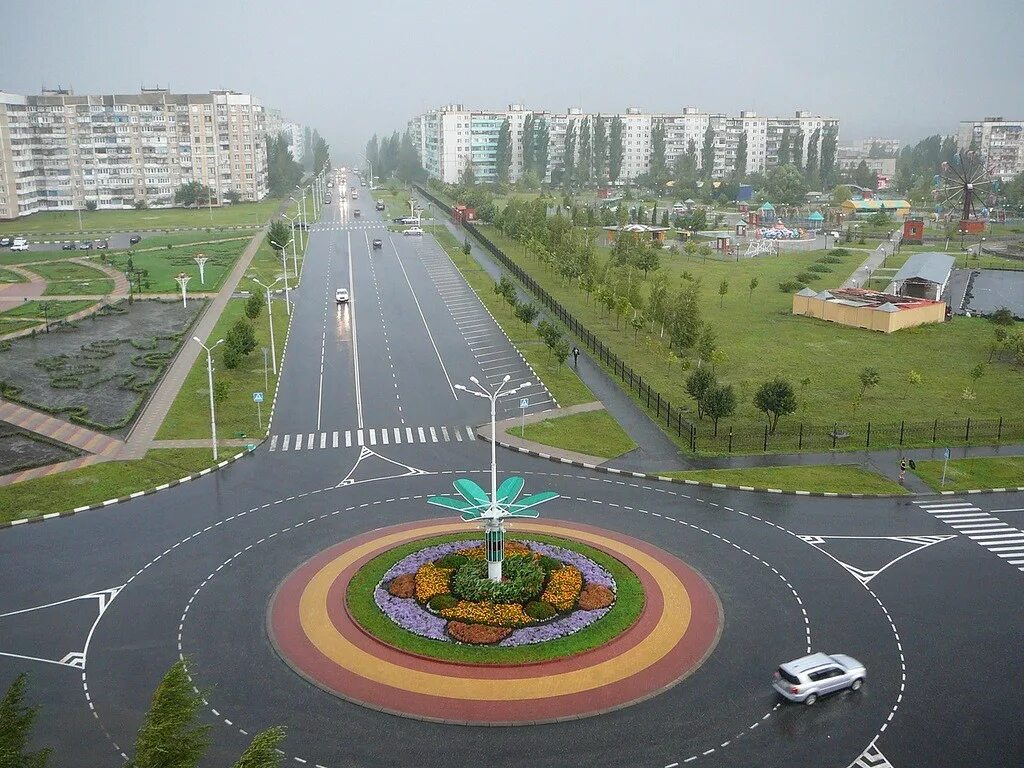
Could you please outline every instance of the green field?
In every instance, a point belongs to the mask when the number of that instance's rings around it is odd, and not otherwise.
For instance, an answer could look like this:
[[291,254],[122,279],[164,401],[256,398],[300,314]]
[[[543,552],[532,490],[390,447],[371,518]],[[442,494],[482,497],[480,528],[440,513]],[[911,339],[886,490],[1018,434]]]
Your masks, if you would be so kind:
[[908,492],[902,486],[876,473],[865,470],[855,465],[813,465],[809,466],[759,467],[734,469],[700,470],[658,473],[663,476],[700,482],[759,488],[772,488],[787,491],[803,490],[817,492],[903,495]]
[[636,445],[608,412],[603,409],[558,417],[526,425],[525,431],[516,426],[505,430],[508,434],[548,446],[610,459],[634,449]]
[[943,460],[917,461],[915,473],[935,491],[946,490],[959,491],[976,489],[1016,487],[1024,487],[1024,456],[1012,457],[987,457],[949,460],[946,472],[945,484],[942,484]]
[[278,198],[268,198],[256,203],[243,203],[212,208],[186,209],[180,208],[106,211],[85,211],[81,212],[82,226],[80,230],[77,212],[42,212],[10,221],[0,222],[0,234],[35,234],[124,231],[136,230],[145,231],[179,227],[186,227],[263,226],[281,203]]
[[[728,263],[663,252],[661,272],[672,296],[681,288],[683,271],[700,280],[701,315],[713,330],[723,357],[715,366],[720,379],[734,385],[739,402],[735,417],[722,422],[755,432],[763,426],[764,418],[751,401],[761,382],[779,374],[794,384],[800,408],[789,420],[812,424],[856,424],[909,421],[958,420],[1010,416],[1024,410],[1024,369],[1005,362],[988,362],[993,325],[981,318],[955,318],[952,322],[910,329],[886,335],[791,315],[792,294],[779,291],[779,283],[807,271],[810,286],[816,290],[838,286],[863,261],[864,253],[851,252],[822,275],[807,270],[823,253],[816,250]],[[481,229],[641,376],[675,404],[694,410],[683,385],[688,372],[669,357],[669,348],[659,329],[649,327],[634,340],[634,332],[573,284],[567,284],[491,226]],[[861,396],[859,372],[867,364],[879,370],[881,383]],[[982,363],[984,373],[975,387],[970,370]],[[906,384],[911,369],[922,375],[918,385]],[[718,290],[722,280],[729,282],[726,295],[720,298]],[[969,386],[976,390],[972,401],[962,396]],[[754,277],[759,283],[751,293],[749,286]]]
[[[148,452],[142,460],[106,462],[0,487],[0,521],[37,517],[44,514],[69,511],[77,507],[103,502],[108,499],[122,497],[137,491],[147,490],[196,472],[212,464],[211,449],[155,449]],[[222,459],[242,449],[228,449]]]
[[[270,285],[281,278],[284,274],[280,252],[269,245],[263,237],[246,273],[246,278],[254,276],[266,285]],[[297,283],[297,279],[293,269],[293,261],[290,246],[287,250],[287,271],[289,288],[293,288]],[[239,290],[253,291],[254,290],[263,290],[249,279],[243,279],[239,286]],[[299,276],[301,276],[303,261],[303,254],[299,251],[298,260]],[[276,283],[275,290],[283,291],[284,281]]]
[[55,300],[47,301],[33,300],[27,301],[16,307],[0,313],[0,318],[25,318],[36,319],[41,322],[46,318],[52,320],[65,317],[95,304],[94,300],[79,299],[64,301]]
[[[136,270],[145,270],[149,273],[142,280],[142,293],[175,293],[180,290],[174,278],[183,272],[192,277],[187,286],[188,292],[192,293],[217,291],[252,237],[234,235],[218,241],[199,244],[179,245],[149,250],[113,251],[93,257],[94,262],[102,260],[122,272],[126,271],[129,255]],[[193,257],[201,253],[210,259],[205,265],[205,284],[200,283],[200,271]],[[138,280],[133,282],[133,289],[138,290]]]
[[61,262],[40,263],[31,266],[30,270],[47,280],[47,285],[43,295],[91,295],[100,296],[113,292],[115,282],[102,271],[85,265],[65,261]]
[[595,397],[568,364],[555,361],[532,327],[528,328],[512,315],[509,305],[494,292],[494,281],[489,275],[474,259],[463,252],[462,246],[449,231],[442,226],[438,225],[428,228],[448,254],[464,278],[493,316],[560,405],[564,407],[594,401]]
[[0,268],[0,284],[7,284],[27,282],[27,279],[19,273],[9,270]]
[[[228,369],[223,362],[223,345],[214,352],[214,382],[224,382],[226,389],[225,399],[216,404],[218,438],[233,439],[241,432],[256,440],[262,439],[273,402],[277,378],[271,369],[268,355],[269,384],[265,386],[262,347],[269,346],[269,326],[266,306],[253,323],[257,344],[256,349],[235,369]],[[194,439],[210,437],[209,395],[206,354],[201,351],[157,435],[157,439]],[[222,338],[237,320],[244,317],[244,299],[231,299],[209,337],[204,343],[208,344]],[[288,322],[283,303],[275,301],[273,311],[275,341],[277,360],[281,362]],[[254,391],[264,391],[265,399],[262,407],[263,429],[259,427],[257,409],[251,397]]]

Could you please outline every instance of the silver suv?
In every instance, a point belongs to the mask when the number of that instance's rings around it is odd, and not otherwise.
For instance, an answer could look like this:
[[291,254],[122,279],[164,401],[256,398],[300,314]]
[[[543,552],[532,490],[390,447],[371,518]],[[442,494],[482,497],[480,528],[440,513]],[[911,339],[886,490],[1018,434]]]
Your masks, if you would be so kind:
[[782,664],[774,674],[772,685],[779,694],[788,700],[813,705],[820,696],[848,688],[855,691],[860,689],[866,676],[866,668],[854,658],[841,654],[827,654],[819,652]]

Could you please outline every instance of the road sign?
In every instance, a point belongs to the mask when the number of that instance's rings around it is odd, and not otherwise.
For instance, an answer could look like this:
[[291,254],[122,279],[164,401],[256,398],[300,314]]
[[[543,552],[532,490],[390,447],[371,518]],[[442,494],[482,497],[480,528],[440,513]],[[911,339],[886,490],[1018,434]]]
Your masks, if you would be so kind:
[[949,447],[945,447],[947,448],[944,448],[943,456],[944,454],[944,459],[948,460],[949,459],[951,455],[951,451]]
[[529,398],[524,397],[520,399],[520,408],[523,409],[527,408],[529,405]]
[[262,403],[264,400],[264,392],[253,392],[252,396],[255,403]]

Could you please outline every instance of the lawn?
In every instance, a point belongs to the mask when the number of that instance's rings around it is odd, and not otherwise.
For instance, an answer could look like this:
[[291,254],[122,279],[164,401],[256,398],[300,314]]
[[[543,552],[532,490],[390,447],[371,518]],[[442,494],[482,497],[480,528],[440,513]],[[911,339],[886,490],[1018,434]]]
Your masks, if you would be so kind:
[[42,321],[47,317],[51,320],[64,317],[91,306],[96,302],[86,299],[78,299],[66,301],[41,301],[37,300],[27,301],[16,307],[0,313],[1,318],[30,318]]
[[[44,514],[69,511],[76,508],[150,489],[198,471],[212,464],[211,449],[153,449],[140,460],[99,463],[68,472],[59,473],[0,487],[0,521],[37,517]],[[231,449],[232,456],[238,449]]]
[[177,208],[132,210],[87,211],[81,213],[82,226],[80,230],[77,212],[43,212],[9,221],[0,222],[0,234],[42,234],[61,233],[131,231],[135,230],[144,231],[180,227],[188,227],[263,226],[282,201],[276,198],[268,198],[256,203],[242,203],[220,207],[192,209]]
[[476,260],[464,253],[462,246],[444,226],[434,226],[429,229],[448,254],[464,278],[493,316],[560,405],[564,407],[594,401],[595,397],[568,364],[555,362],[550,353],[532,328],[528,328],[511,314],[510,306],[494,292],[494,281]]
[[[751,436],[762,431],[764,416],[752,405],[753,394],[763,381],[777,375],[791,381],[797,393],[798,412],[787,419],[794,431],[797,423],[818,426],[820,431],[838,421],[852,433],[872,421],[876,443],[881,437],[879,426],[898,430],[901,420],[932,424],[933,419],[961,423],[968,419],[1010,417],[1024,410],[1024,369],[1005,362],[988,362],[993,325],[981,318],[956,318],[948,323],[920,327],[886,335],[791,315],[792,294],[779,291],[779,283],[806,272],[809,286],[816,290],[838,286],[862,262],[865,254],[852,250],[824,274],[807,270],[823,253],[810,251],[726,263],[663,251],[661,271],[672,297],[683,284],[683,272],[700,281],[701,315],[715,333],[722,357],[715,366],[720,379],[735,386],[738,402],[736,416],[722,421],[717,442],[713,446],[709,428],[702,424],[700,449],[726,451],[724,440],[730,426],[752,438],[745,450],[760,450]],[[486,225],[480,228],[664,397],[696,414],[684,387],[687,370],[674,360],[659,328],[648,328],[635,339],[633,330],[572,284],[568,284],[494,229]],[[881,382],[861,395],[860,372],[864,366],[876,367]],[[984,373],[976,384],[969,374],[980,363]],[[907,384],[911,369],[921,375],[919,384]],[[718,294],[721,281],[729,283],[724,298]],[[973,400],[963,398],[967,388],[974,388]],[[754,278],[759,282],[752,292],[749,286]]]
[[0,335],[11,333],[26,329],[39,324],[41,320],[7,318],[0,314]]
[[[254,276],[267,285],[271,285],[283,276],[284,270],[279,250],[272,248],[263,237],[246,273],[246,278]],[[297,283],[297,278],[293,268],[293,261],[290,246],[287,250],[287,271],[289,288],[295,287]],[[243,279],[239,286],[239,290],[263,290],[250,280]],[[301,249],[298,253],[298,266],[300,277],[303,263],[303,255]],[[285,283],[281,281],[275,286],[275,290],[282,291]]]
[[26,282],[28,280],[19,273],[9,270],[0,268],[0,283],[7,284]]
[[[142,278],[142,293],[177,293],[181,290],[174,278],[183,272],[191,276],[186,290],[191,293],[216,291],[244,251],[252,237],[236,236],[202,244],[176,245],[148,250],[112,251],[92,258],[96,261],[102,261],[124,273],[130,256],[135,270],[146,270],[148,274]],[[204,268],[205,285],[200,282],[200,270],[193,257],[201,253],[209,259]],[[138,281],[134,281],[134,288],[138,291]]]
[[[235,438],[239,432],[259,440],[263,436],[274,397],[277,379],[268,362],[269,383],[265,384],[261,347],[269,345],[269,326],[266,306],[253,323],[257,344],[256,349],[235,369],[228,369],[223,363],[223,345],[213,353],[215,384],[222,381],[226,387],[224,398],[216,406],[218,437],[225,439]],[[206,355],[202,351],[183,385],[157,435],[157,439],[187,439],[208,438],[210,434],[209,396]],[[229,302],[206,343],[223,338],[238,319],[244,318],[245,299],[234,299]],[[288,321],[283,302],[274,301],[273,314],[277,361],[281,361]],[[264,391],[265,397],[262,407],[262,430],[259,425],[257,409],[251,397],[254,391]]]
[[949,460],[946,472],[945,485],[941,482],[944,462],[940,460],[924,461],[917,462],[915,473],[934,490],[948,490],[959,491],[975,489],[1017,487],[1024,487],[1024,457],[992,457],[957,459]]
[[634,449],[636,445],[608,412],[603,409],[558,417],[526,425],[524,432],[518,427],[506,429],[507,434],[520,437],[540,444],[598,457],[613,458]]
[[809,466],[760,467],[733,469],[701,470],[658,473],[663,476],[702,482],[761,488],[772,488],[787,491],[803,490],[817,492],[902,495],[908,493],[902,486],[876,473],[865,470],[855,465],[807,465]]
[[65,262],[42,263],[31,266],[30,270],[47,280],[47,285],[43,295],[93,295],[100,296],[113,292],[115,282],[100,270],[80,264],[65,261]]

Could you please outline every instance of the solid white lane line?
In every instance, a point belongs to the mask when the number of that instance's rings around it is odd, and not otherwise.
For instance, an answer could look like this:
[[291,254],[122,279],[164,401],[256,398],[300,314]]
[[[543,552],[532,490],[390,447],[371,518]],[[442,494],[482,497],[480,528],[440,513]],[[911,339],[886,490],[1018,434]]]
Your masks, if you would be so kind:
[[417,298],[408,275],[393,239],[389,237],[389,241],[395,253],[397,259],[415,303],[430,341],[451,391],[454,398],[458,400],[456,391],[441,357]]
[[[359,368],[356,322],[356,313],[353,303],[350,298],[349,309],[351,320],[353,363],[354,371],[357,417],[357,424],[358,428],[363,428],[363,417]],[[353,260],[351,246],[351,233],[347,233],[349,285],[350,296],[354,296]]]
[[996,509],[990,510],[994,513],[1015,512],[1024,512],[1024,508],[1012,508],[1010,509]]

